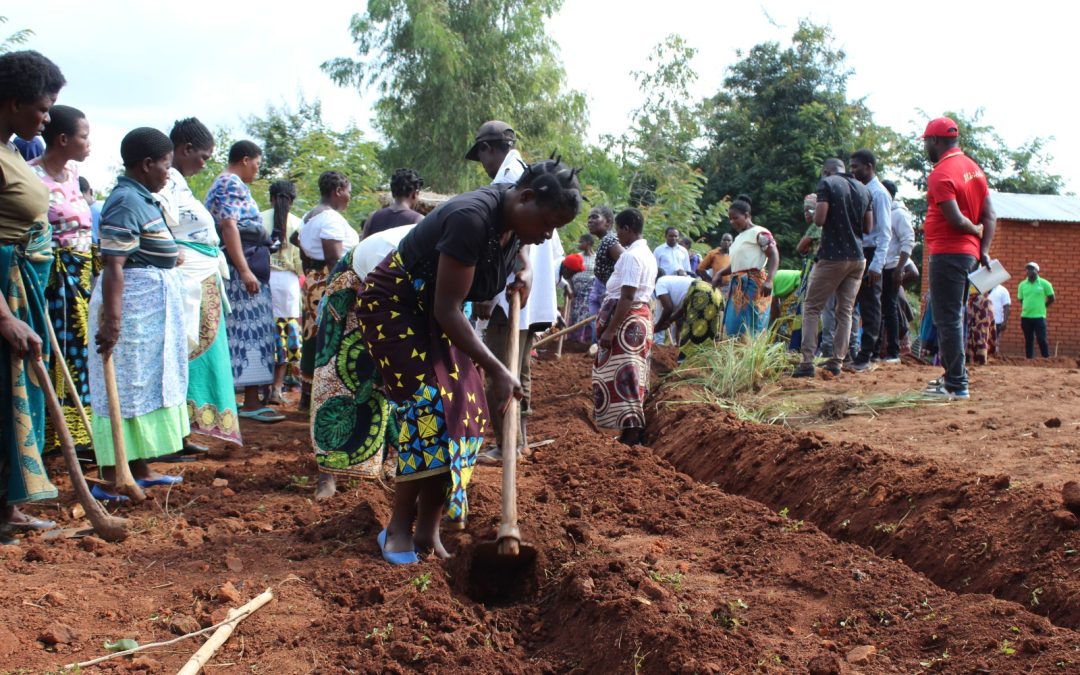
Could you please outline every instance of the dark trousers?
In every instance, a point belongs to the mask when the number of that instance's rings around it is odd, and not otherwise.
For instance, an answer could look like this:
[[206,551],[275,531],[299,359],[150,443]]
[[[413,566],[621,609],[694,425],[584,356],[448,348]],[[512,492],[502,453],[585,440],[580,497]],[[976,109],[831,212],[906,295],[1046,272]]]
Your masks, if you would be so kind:
[[898,299],[901,288],[894,280],[895,268],[883,270],[882,279],[881,304],[882,320],[882,334],[881,338],[885,343],[887,359],[899,357],[900,349],[899,343],[902,336],[901,327],[902,322],[899,308]]
[[938,254],[930,256],[929,289],[933,321],[937,334],[939,358],[945,371],[944,376],[945,389],[952,392],[968,389],[968,376],[965,365],[965,352],[963,318],[968,286],[968,274],[977,262],[973,256],[962,254]]
[[865,247],[864,251],[866,266],[864,274],[857,298],[857,302],[861,318],[862,331],[860,343],[860,349],[857,361],[868,361],[874,353],[874,348],[877,343],[881,328],[882,316],[882,281],[872,282],[869,276],[870,265],[877,247]]
[[1021,318],[1021,327],[1024,335],[1025,343],[1025,352],[1026,358],[1030,359],[1034,358],[1034,341],[1037,339],[1040,351],[1043,358],[1049,358],[1049,348],[1047,336],[1047,323],[1045,318]]

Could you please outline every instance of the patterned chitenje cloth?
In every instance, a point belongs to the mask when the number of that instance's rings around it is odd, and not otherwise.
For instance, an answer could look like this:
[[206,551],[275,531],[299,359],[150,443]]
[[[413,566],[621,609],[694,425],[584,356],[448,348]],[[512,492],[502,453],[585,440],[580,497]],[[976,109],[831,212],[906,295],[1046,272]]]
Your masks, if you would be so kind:
[[358,317],[363,335],[390,398],[404,414],[398,445],[398,481],[411,480],[446,473],[450,474],[446,516],[453,521],[463,521],[468,509],[466,489],[488,425],[483,379],[471,359],[458,349],[436,325],[431,308],[425,306],[425,283],[403,271],[400,256],[394,251],[367,278],[359,299]]
[[[596,355],[592,373],[594,417],[598,427],[611,429],[645,428],[644,402],[648,386],[649,368],[648,361],[653,343],[653,325],[652,314],[647,304],[638,303],[633,305],[626,317],[617,329],[610,349],[600,348]],[[597,322],[597,336],[602,335],[610,322],[618,300],[609,298],[601,307]]]
[[279,318],[275,319],[277,338],[274,360],[275,365],[282,365],[298,363],[301,357],[301,330],[300,321],[295,318]]
[[724,316],[724,330],[727,335],[733,337],[746,333],[751,337],[755,337],[767,327],[772,296],[761,296],[758,291],[767,279],[766,271],[756,269],[734,273],[731,279],[729,297]]
[[691,285],[684,300],[685,311],[679,336],[680,353],[679,358],[684,359],[703,348],[712,347],[717,339],[721,338],[722,319],[724,307],[724,302],[721,292],[706,281],[696,280]]
[[[92,416],[88,370],[89,348],[88,309],[91,292],[92,279],[100,272],[100,265],[92,253],[78,251],[71,248],[56,248],[54,252],[54,259],[45,293],[50,321],[60,347],[60,352],[51,362],[51,378],[58,397],[62,405],[67,426],[73,438],[77,454],[84,457],[92,457],[91,430],[85,428],[75,403],[76,395],[82,404],[88,416]],[[46,427],[46,451],[59,451],[61,443],[50,419]],[[69,392],[61,363],[66,363],[77,392]]]
[[302,291],[302,340],[300,366],[303,391],[310,393],[315,367],[316,338],[319,328],[317,318],[319,306],[325,291],[328,273],[325,268],[307,267],[304,271],[305,280]]
[[[59,491],[50,482],[41,459],[41,453],[44,447],[46,410],[44,396],[27,358],[15,359],[6,340],[0,339],[0,422],[0,438],[8,472],[6,484],[0,486],[0,495],[8,505],[56,497]],[[46,325],[48,320],[44,294],[44,289],[52,263],[51,244],[51,230],[47,224],[35,224],[28,234],[24,244],[0,244],[0,293],[14,317],[28,323],[43,340],[43,357],[48,358],[50,351]]]
[[316,461],[321,471],[332,474],[373,479],[381,478],[384,459],[397,444],[400,430],[391,405],[382,391],[382,381],[368,352],[357,315],[358,296],[362,289],[362,281],[352,269],[353,255],[351,250],[337,263],[326,285],[325,297],[319,318],[312,397],[311,434]]
[[242,445],[242,440],[231,368],[231,362],[220,281],[215,274],[201,281],[202,295],[199,316],[198,343],[189,353],[187,402],[191,431],[197,433]]
[[272,384],[277,331],[272,314],[272,296],[269,284],[260,284],[259,292],[253,295],[248,292],[235,270],[230,268],[231,278],[225,282],[226,295],[233,310],[226,317],[227,336],[235,388],[239,389],[249,386],[259,386]]
[[974,293],[969,296],[965,314],[966,344],[966,352],[973,357],[974,363],[985,364],[988,356],[993,350],[995,327],[992,301],[985,295]]
[[[595,277],[592,271],[592,263],[595,258],[586,258],[586,271],[574,275],[571,279],[571,284],[574,292],[569,323],[573,325],[589,317],[589,296]],[[587,325],[572,332],[567,336],[570,340],[583,343],[592,343],[593,325]]]

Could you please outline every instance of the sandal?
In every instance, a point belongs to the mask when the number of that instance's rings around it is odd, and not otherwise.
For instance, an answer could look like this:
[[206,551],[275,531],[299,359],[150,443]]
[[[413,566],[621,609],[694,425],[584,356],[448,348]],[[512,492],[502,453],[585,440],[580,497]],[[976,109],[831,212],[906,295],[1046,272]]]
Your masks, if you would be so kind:
[[157,486],[169,486],[179,484],[183,482],[183,476],[162,475],[156,478],[144,479],[136,479],[136,483],[141,487],[145,488]]
[[39,531],[52,529],[56,527],[56,522],[51,520],[42,519],[28,515],[27,520],[20,522],[8,522],[4,524],[4,529],[8,530],[25,531]]
[[90,491],[92,496],[99,501],[109,501],[124,502],[130,499],[126,496],[120,495],[109,492],[104,488],[97,484],[93,484]]
[[418,563],[419,559],[415,550],[406,552],[388,552],[385,548],[387,534],[387,530],[383,529],[376,538],[384,560],[393,565],[400,565]]
[[285,420],[285,416],[268,407],[264,407],[257,410],[247,411],[241,409],[238,413],[239,417],[253,420],[265,423],[273,423]]

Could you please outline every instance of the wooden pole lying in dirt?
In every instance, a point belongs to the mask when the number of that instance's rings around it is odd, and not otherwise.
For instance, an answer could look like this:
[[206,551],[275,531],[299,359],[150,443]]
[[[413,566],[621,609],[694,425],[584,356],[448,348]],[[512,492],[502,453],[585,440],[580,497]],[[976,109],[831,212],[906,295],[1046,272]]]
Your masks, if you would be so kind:
[[[92,496],[86,482],[74,447],[74,443],[62,409],[48,374],[42,361],[38,359],[31,359],[32,367],[44,393],[49,415],[52,421],[61,446],[62,454],[68,469],[70,479],[78,500],[95,531],[104,540],[114,542],[120,541],[126,538],[125,519],[110,515],[104,509]],[[57,357],[62,359],[62,355],[57,353]]]
[[597,318],[595,314],[573,325],[561,330],[543,337],[539,340],[533,343],[532,347],[535,349],[551,341],[559,338],[592,322]]
[[218,650],[230,637],[238,623],[274,598],[270,588],[241,607],[229,610],[226,621],[202,646],[177,673],[177,675],[197,675]]

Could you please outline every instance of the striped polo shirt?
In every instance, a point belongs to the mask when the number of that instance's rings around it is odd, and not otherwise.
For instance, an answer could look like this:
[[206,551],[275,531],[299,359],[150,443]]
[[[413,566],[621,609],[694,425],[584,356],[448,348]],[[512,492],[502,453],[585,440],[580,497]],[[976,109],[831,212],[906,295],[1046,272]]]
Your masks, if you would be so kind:
[[145,186],[126,176],[120,176],[114,189],[105,202],[101,212],[100,229],[100,249],[102,255],[126,257],[124,268],[140,268],[153,267],[168,269],[175,267],[178,252],[178,248],[171,232],[168,228],[161,207],[154,196]]

